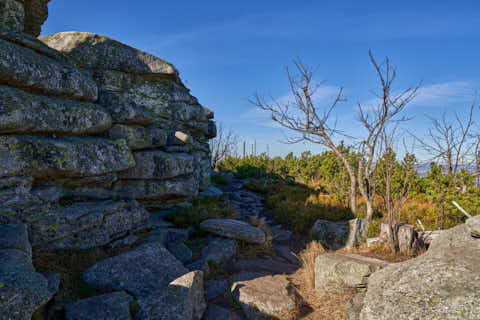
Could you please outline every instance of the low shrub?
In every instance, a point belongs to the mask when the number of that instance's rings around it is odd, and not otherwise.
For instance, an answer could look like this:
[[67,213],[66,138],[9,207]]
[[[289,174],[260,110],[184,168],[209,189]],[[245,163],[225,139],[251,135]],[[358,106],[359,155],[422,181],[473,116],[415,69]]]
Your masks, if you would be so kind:
[[227,179],[222,175],[218,174],[215,174],[211,176],[211,178],[212,182],[218,186],[226,186],[228,183]]
[[198,232],[199,228],[199,224],[204,220],[214,218],[235,218],[235,210],[227,203],[223,197],[209,197],[207,198],[201,198],[193,200],[192,206],[181,209],[180,211],[168,217],[168,220],[176,225],[177,227],[182,228],[194,227]]

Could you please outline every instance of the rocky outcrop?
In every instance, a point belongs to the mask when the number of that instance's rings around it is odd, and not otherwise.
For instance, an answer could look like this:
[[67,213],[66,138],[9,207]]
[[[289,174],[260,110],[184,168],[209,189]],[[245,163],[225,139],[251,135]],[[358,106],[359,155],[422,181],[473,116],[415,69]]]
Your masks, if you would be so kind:
[[0,124],[0,224],[25,223],[34,250],[85,249],[97,246],[132,243],[136,232],[150,228],[147,209],[164,209],[181,205],[197,195],[210,184],[210,153],[207,141],[216,134],[213,112],[203,107],[183,84],[176,68],[171,64],[159,58],[101,35],[78,32],[65,32],[36,39],[48,14],[48,0],[0,0]]
[[327,249],[336,250],[343,248],[351,248],[359,245],[361,239],[365,237],[367,223],[366,219],[354,219],[347,221],[340,221],[336,222],[327,220],[319,219],[315,223],[310,232],[311,238],[320,241],[323,247]]
[[369,287],[364,300],[364,304],[360,316],[360,320],[419,319],[476,319],[480,313],[480,270],[480,239],[474,237],[478,231],[480,215],[469,219],[466,223],[442,232],[437,238],[433,240],[428,251],[424,254],[414,259],[399,263],[392,264],[372,274],[369,280]]
[[356,288],[365,288],[367,285],[369,276],[376,271],[390,264],[381,260],[354,254],[324,253],[315,258],[315,290],[322,290],[332,284],[334,284]]
[[235,239],[240,240],[251,243],[264,243],[266,239],[265,233],[260,229],[242,221],[230,219],[208,219],[203,221],[200,225],[201,229],[215,234],[217,235]]

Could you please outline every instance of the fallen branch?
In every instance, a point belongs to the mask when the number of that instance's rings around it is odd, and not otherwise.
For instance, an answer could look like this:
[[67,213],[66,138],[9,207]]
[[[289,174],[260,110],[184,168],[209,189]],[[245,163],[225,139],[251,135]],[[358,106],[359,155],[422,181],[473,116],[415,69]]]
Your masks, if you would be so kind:
[[425,231],[425,229],[422,223],[418,218],[417,221],[417,222],[420,227],[421,227],[422,231]]
[[454,201],[452,201],[453,205],[454,205],[464,214],[469,218],[472,218],[472,216],[462,208],[459,204]]

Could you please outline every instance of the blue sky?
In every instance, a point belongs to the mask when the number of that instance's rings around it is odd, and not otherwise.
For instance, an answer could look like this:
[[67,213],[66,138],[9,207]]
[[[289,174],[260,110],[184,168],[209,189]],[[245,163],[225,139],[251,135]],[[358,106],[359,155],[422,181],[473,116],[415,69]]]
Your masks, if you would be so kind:
[[[425,115],[438,116],[445,112],[464,112],[472,101],[476,90],[480,88],[480,1],[406,1],[229,1],[169,1],[147,0],[137,2],[104,0],[63,1],[53,0],[49,5],[50,15],[43,27],[43,35],[64,31],[86,31],[106,35],[170,61],[178,68],[184,81],[201,103],[215,111],[217,121],[222,122],[250,144],[256,139],[258,152],[266,150],[267,143],[273,155],[310,150],[314,153],[321,151],[322,147],[309,145],[286,145],[280,142],[288,132],[273,125],[267,115],[257,110],[247,101],[255,91],[278,98],[287,96],[289,92],[284,69],[296,57],[301,57],[306,64],[318,67],[316,79],[325,82],[318,102],[328,104],[338,87],[343,86],[347,101],[339,105],[336,115],[340,128],[353,135],[360,135],[359,124],[355,121],[356,103],[370,101],[372,97],[371,91],[378,86],[374,71],[369,62],[368,50],[372,49],[378,60],[387,55],[398,68],[397,89],[402,89],[422,81],[423,88],[416,100],[408,108],[405,113],[414,118],[405,126],[420,136],[426,133],[429,123]],[[480,109],[477,109],[476,120],[480,121]]]

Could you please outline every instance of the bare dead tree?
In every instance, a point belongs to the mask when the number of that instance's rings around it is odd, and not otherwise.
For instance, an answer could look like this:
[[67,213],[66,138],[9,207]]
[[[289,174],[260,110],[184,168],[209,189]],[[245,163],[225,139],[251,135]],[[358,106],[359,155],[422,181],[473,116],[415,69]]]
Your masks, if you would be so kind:
[[[397,164],[393,150],[395,150],[398,139],[396,136],[396,127],[388,133],[385,128],[381,134],[381,148],[379,159],[381,159],[381,174],[385,189],[382,195],[387,214],[387,221],[389,228],[389,236],[388,243],[392,252],[397,252],[397,247],[395,235],[395,225],[400,219],[400,210],[406,200],[413,182],[413,178],[415,174],[414,167],[416,159],[413,153],[407,153],[403,160],[400,168],[394,168]],[[396,169],[401,171],[402,175],[399,177],[394,175]]]
[[210,148],[211,152],[211,164],[212,168],[216,168],[218,162],[224,159],[228,156],[233,154],[236,150],[238,142],[238,137],[231,129],[226,129],[222,122],[217,126],[217,136],[213,139],[209,141]]
[[283,127],[297,133],[296,137],[287,138],[287,143],[309,142],[325,146],[333,151],[338,158],[344,165],[348,173],[350,180],[350,207],[353,213],[356,211],[356,190],[357,192],[355,169],[352,163],[348,160],[348,155],[344,153],[335,145],[334,140],[341,136],[343,137],[348,136],[343,132],[338,130],[336,121],[332,121],[332,112],[343,99],[343,88],[339,88],[335,98],[331,104],[324,106],[318,106],[313,97],[322,84],[315,83],[313,79],[315,71],[314,69],[303,64],[299,57],[294,62],[295,72],[291,73],[287,66],[286,71],[292,97],[291,101],[280,101],[272,97],[266,98],[256,93],[250,100],[251,103],[261,109],[269,112],[273,121]]
[[369,51],[370,60],[376,71],[377,76],[380,83],[380,91],[375,93],[376,99],[376,105],[363,105],[358,102],[358,120],[366,130],[367,134],[365,139],[361,140],[358,146],[360,156],[357,180],[360,192],[365,200],[367,208],[367,218],[370,222],[373,217],[373,201],[375,194],[375,161],[377,148],[379,141],[390,125],[395,124],[409,120],[409,117],[399,116],[405,108],[416,96],[420,87],[420,82],[417,86],[410,87],[399,92],[394,91],[393,85],[397,76],[397,68],[391,65],[388,57],[380,64],[376,61],[371,51]]
[[444,174],[447,175],[447,182],[445,186],[441,186],[441,191],[440,204],[442,212],[441,221],[441,228],[443,229],[446,214],[445,209],[445,198],[449,190],[457,184],[457,173],[464,163],[468,162],[467,159],[473,148],[476,154],[478,153],[478,143],[473,142],[471,131],[474,123],[473,118],[474,111],[476,104],[476,99],[474,99],[467,113],[467,117],[463,120],[456,111],[453,118],[449,117],[444,112],[441,119],[426,116],[432,122],[432,127],[428,129],[427,139],[422,139],[414,135],[413,136],[424,150],[431,155],[431,161],[438,163],[442,166],[446,167]]

